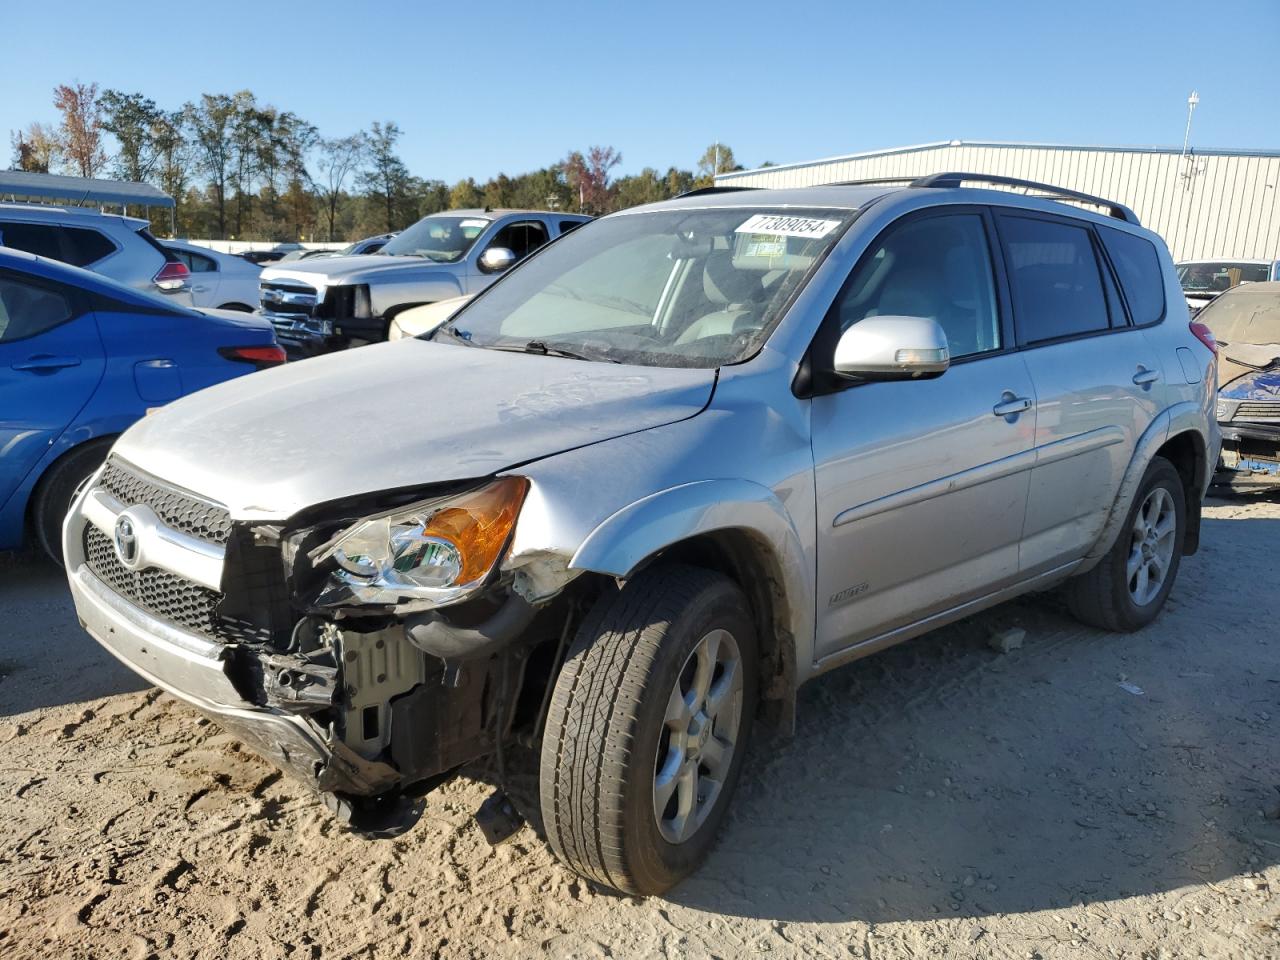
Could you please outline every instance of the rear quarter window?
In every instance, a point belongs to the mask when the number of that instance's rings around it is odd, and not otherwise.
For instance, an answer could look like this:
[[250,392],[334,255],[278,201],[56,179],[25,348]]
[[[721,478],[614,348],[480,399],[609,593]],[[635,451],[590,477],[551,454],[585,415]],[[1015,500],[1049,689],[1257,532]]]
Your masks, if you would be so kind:
[[116,251],[116,245],[102,234],[95,230],[78,228],[63,228],[68,247],[67,261],[73,265],[83,267],[93,264],[105,258]]
[[1157,248],[1145,238],[1107,227],[1099,227],[1099,233],[1107,253],[1115,269],[1134,323],[1140,325],[1158,322],[1165,314],[1165,299],[1163,277]]

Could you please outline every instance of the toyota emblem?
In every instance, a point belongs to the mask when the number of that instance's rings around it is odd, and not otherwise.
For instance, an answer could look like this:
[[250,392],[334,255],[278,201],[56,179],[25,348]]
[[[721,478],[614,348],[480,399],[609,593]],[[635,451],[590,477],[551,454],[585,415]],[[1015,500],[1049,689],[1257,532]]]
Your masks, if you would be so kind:
[[114,547],[119,560],[127,568],[131,570],[138,568],[140,554],[137,533],[132,519],[126,515],[121,515],[116,522],[114,530]]

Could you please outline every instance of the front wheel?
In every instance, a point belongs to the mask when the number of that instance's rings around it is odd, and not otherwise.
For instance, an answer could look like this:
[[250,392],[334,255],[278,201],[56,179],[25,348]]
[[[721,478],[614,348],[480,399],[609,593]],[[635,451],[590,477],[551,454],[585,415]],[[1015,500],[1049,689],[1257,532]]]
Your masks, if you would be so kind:
[[1098,564],[1088,572],[1068,582],[1067,599],[1072,614],[1087,624],[1116,632],[1132,632],[1152,622],[1161,610],[1176,579],[1186,533],[1186,504],[1184,487],[1180,475],[1170,462],[1162,457],[1156,457],[1147,468],[1126,522],[1113,546]]
[[602,600],[583,623],[556,682],[542,743],[540,787],[543,820],[551,847],[566,864],[585,877],[632,895],[659,895],[696,869],[710,850],[737,782],[750,733],[757,689],[756,636],[745,595],[725,576],[700,568],[672,565],[647,569],[618,592]]

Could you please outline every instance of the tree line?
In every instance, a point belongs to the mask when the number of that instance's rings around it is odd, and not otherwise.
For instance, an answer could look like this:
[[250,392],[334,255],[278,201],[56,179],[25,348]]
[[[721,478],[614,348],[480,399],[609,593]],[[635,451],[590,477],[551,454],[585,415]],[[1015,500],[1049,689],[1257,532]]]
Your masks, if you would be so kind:
[[[77,82],[54,88],[55,123],[35,122],[11,134],[12,169],[152,183],[176,200],[175,225],[178,236],[251,240],[346,240],[402,229],[427,214],[447,209],[517,207],[603,214],[634,205],[666,199],[712,182],[716,174],[740,168],[727,144],[710,145],[693,170],[672,166],[664,173],[648,167],[633,175],[615,176],[623,156],[611,146],[591,146],[540,169],[512,176],[502,173],[483,182],[468,177],[453,184],[412,174],[397,151],[402,129],[393,121],[373,121],[368,128],[330,139],[297,114],[263,103],[248,89],[230,94],[206,94],[171,111],[142,95]],[[153,211],[155,232],[169,234],[168,211]]]

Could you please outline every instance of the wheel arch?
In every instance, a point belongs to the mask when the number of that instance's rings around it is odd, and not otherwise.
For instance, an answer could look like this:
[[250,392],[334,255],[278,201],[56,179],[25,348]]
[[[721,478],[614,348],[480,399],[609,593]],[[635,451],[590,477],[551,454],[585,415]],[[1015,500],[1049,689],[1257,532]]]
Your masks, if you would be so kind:
[[1205,413],[1202,403],[1187,401],[1169,407],[1153,420],[1138,441],[1102,531],[1077,572],[1084,572],[1093,567],[1112,547],[1119,535],[1143,476],[1154,457],[1163,456],[1171,460],[1183,479],[1187,500],[1188,531],[1184,553],[1191,553],[1198,547],[1200,506],[1209,479],[1208,442],[1200,426]]
[[653,563],[669,561],[688,563],[718,571],[733,580],[747,596],[758,631],[761,656],[761,697],[770,707],[773,720],[788,730],[792,725],[802,656],[811,656],[813,637],[813,593],[801,539],[781,502],[769,489],[746,480],[715,480],[690,483],[655,494],[616,513],[591,532],[573,556],[569,567],[626,580]]

